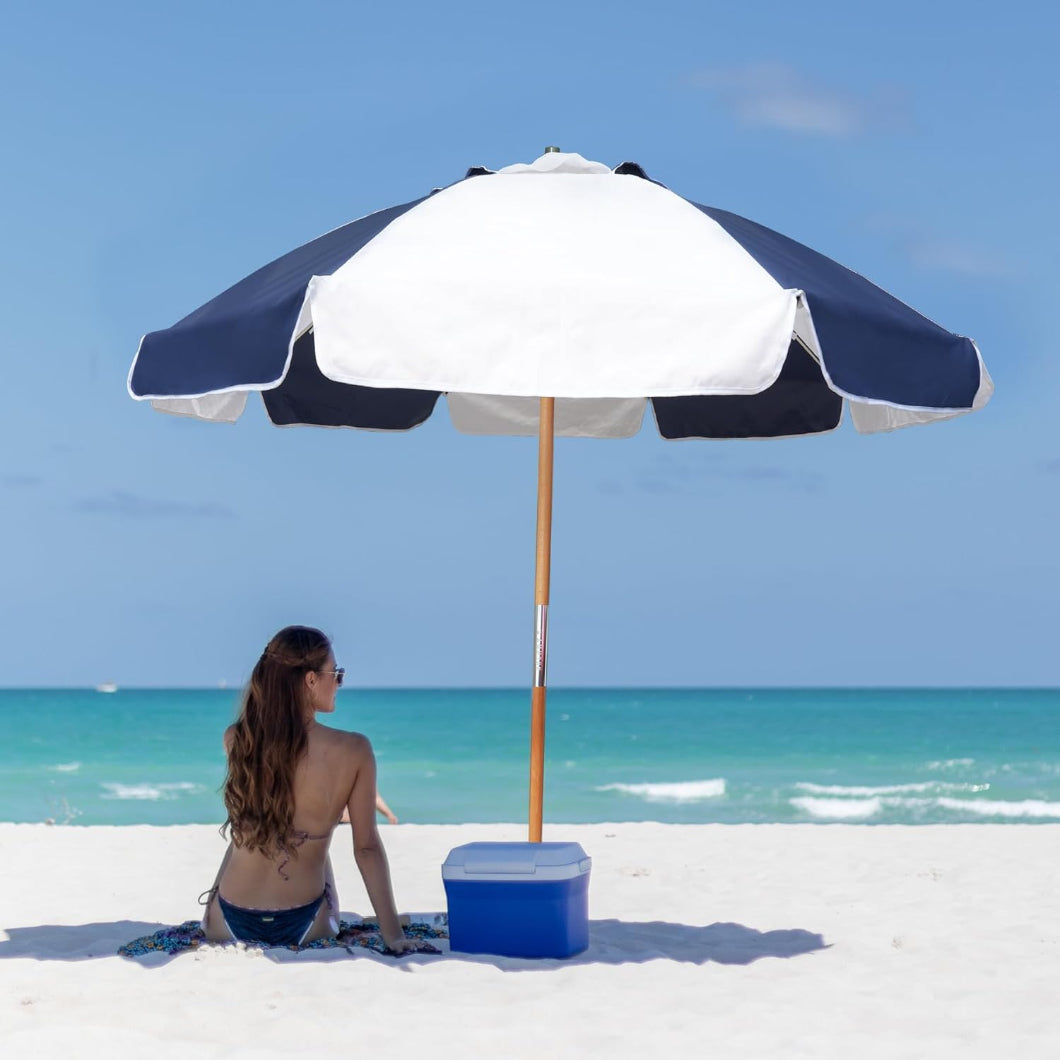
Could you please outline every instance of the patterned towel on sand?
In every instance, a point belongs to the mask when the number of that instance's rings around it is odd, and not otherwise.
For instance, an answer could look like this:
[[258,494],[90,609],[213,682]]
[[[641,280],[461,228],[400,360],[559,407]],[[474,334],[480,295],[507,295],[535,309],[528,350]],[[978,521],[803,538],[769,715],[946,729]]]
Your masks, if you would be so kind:
[[[118,955],[132,958],[155,954],[174,955],[183,951],[195,949],[207,941],[199,920],[191,920],[175,926],[164,927],[153,933],[133,940],[117,949]],[[367,919],[355,920],[341,920],[337,936],[313,941],[302,946],[275,947],[284,950],[297,951],[343,948],[352,953],[357,947],[392,956],[406,956],[408,951],[398,955],[390,954],[383,941],[376,921]],[[420,944],[414,952],[438,954],[442,952],[428,940],[448,938],[447,913],[403,915],[401,921],[406,937],[415,940]],[[237,943],[209,943],[213,945],[240,945]],[[267,947],[262,944],[252,943],[248,945]]]

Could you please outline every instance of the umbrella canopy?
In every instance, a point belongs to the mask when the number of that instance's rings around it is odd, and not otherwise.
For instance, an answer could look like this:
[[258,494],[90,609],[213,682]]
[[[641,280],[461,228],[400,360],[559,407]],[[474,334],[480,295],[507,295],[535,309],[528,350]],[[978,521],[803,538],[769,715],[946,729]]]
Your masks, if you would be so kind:
[[144,335],[128,377],[129,394],[166,412],[231,423],[241,415],[249,392],[259,391],[272,422],[404,431],[424,422],[444,393],[454,426],[471,434],[539,434],[539,492],[531,767],[531,839],[540,839],[553,436],[627,437],[640,430],[647,402],[665,438],[767,438],[820,433],[838,428],[846,403],[858,432],[873,433],[952,417],[985,406],[994,388],[974,342],[945,330],[846,267],[778,233],[734,214],[686,200],[649,178],[635,162],[610,167],[551,148],[534,162],[491,171],[473,167],[462,180],[414,201],[359,218],[300,247],[247,277],[171,327]]
[[537,432],[537,396],[556,397],[556,434],[620,438],[638,432],[648,398],[660,431],[667,438],[776,437],[817,433],[838,427],[845,398],[857,430],[867,433],[950,417],[985,405],[993,388],[973,341],[948,332],[849,269],[769,229],[724,211],[690,202],[649,179],[638,165],[626,162],[615,169],[558,151],[498,172],[472,168],[464,179],[421,199],[362,217],[291,252],[247,277],[173,326],[144,336],[129,375],[129,393],[166,411],[228,422],[239,418],[249,391],[260,391],[271,421],[403,431],[425,421],[444,392],[455,427],[473,434],[531,434]]

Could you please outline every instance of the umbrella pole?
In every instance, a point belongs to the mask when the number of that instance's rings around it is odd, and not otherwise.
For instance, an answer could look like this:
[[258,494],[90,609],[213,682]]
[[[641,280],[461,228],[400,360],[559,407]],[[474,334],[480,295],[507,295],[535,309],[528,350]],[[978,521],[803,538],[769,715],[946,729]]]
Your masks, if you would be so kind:
[[554,398],[540,398],[539,420],[538,489],[535,578],[534,684],[532,689],[529,818],[529,842],[541,842],[542,836],[547,652],[547,628],[550,576],[554,428]]

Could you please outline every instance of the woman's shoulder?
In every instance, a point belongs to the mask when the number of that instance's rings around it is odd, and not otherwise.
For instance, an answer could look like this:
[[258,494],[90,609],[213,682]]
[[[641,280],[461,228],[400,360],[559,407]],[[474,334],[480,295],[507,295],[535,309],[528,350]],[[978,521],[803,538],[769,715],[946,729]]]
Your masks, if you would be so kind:
[[318,722],[314,730],[318,735],[330,745],[349,753],[363,753],[371,751],[371,744],[367,736],[356,732],[339,729],[324,725]]

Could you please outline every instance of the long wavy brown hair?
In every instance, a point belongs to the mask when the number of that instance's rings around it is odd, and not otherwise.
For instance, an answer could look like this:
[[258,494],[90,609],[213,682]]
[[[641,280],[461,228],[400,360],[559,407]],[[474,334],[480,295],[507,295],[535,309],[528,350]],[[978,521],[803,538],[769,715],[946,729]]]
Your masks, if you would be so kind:
[[305,673],[326,668],[331,654],[331,643],[320,630],[302,626],[288,626],[277,633],[270,641],[251,674],[233,730],[228,755],[228,770],[222,794],[228,818],[220,831],[230,828],[233,845],[272,855],[279,850],[294,854],[295,850],[289,843],[294,812],[293,783],[295,769],[307,747],[307,696]]

